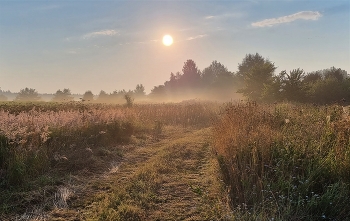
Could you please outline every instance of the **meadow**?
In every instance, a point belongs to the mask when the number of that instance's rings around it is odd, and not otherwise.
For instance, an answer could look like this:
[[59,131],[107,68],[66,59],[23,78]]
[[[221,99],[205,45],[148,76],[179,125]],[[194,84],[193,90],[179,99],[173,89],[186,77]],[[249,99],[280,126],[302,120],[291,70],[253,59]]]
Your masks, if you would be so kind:
[[94,146],[109,146],[120,143],[126,143],[132,135],[146,133],[156,136],[160,133],[163,125],[199,126],[208,126],[213,113],[211,105],[193,102],[176,104],[151,104],[135,105],[131,108],[121,105],[93,104],[78,102],[61,103],[31,102],[25,103],[9,102],[0,104],[0,139],[1,147],[0,151],[1,185],[19,186],[24,183],[27,178],[38,175],[51,165],[53,161],[59,161],[70,149],[87,148],[94,148]]
[[214,145],[225,181],[229,188],[229,193],[233,210],[237,220],[350,220],[350,210],[348,205],[350,198],[350,123],[347,109],[337,105],[327,106],[286,104],[258,105],[254,103],[240,104],[228,103],[222,111],[221,117],[214,125]]
[[[349,220],[350,184],[350,124],[348,110],[338,105],[324,106],[285,103],[273,104],[257,104],[253,102],[231,102],[223,104],[211,102],[193,101],[177,103],[118,105],[77,102],[58,103],[34,102],[0,102],[0,202],[0,214],[9,219],[27,213],[29,204],[41,205],[43,201],[47,202],[40,211],[47,214],[55,209],[67,211],[68,207],[77,204],[72,196],[72,201],[57,201],[58,193],[62,194],[64,183],[73,182],[72,177],[84,174],[82,179],[87,182],[110,168],[111,163],[129,156],[130,164],[135,171],[129,181],[122,177],[108,178],[111,183],[123,182],[123,186],[100,187],[106,185],[96,179],[90,188],[98,193],[82,197],[84,201],[78,205],[87,212],[79,215],[79,220],[121,220],[128,218],[132,220],[150,220],[167,208],[161,207],[158,212],[151,213],[153,207],[169,202],[162,196],[163,186],[172,176],[178,181],[172,188],[186,186],[190,189],[179,190],[182,194],[193,194],[201,200],[201,208],[192,213],[198,217],[191,220],[223,220]],[[193,177],[187,178],[188,174],[203,174],[208,174],[208,180],[200,178],[193,184]],[[168,210],[168,219],[180,219],[182,213],[172,216]],[[44,189],[42,196],[35,198],[35,191]],[[54,220],[52,216],[44,215],[40,220]],[[181,200],[190,202],[190,196],[182,196]],[[131,176],[128,168],[123,176]],[[137,151],[149,151],[136,156]],[[140,166],[140,160],[146,160],[151,159]],[[228,213],[222,204],[228,205]],[[51,191],[47,191],[46,186],[51,186]],[[177,209],[175,204],[169,208]]]

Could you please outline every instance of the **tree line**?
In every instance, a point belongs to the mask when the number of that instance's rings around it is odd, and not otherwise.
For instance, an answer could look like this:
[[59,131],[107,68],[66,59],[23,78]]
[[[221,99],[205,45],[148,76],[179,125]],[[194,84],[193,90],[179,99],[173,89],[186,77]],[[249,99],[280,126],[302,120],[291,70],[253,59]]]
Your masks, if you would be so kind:
[[247,99],[260,102],[279,102],[283,101],[315,103],[320,104],[327,104],[337,102],[350,100],[350,76],[346,71],[339,68],[332,67],[327,69],[315,71],[307,73],[301,68],[294,69],[288,72],[284,70],[276,74],[275,72],[277,68],[274,63],[257,53],[253,54],[247,54],[239,65],[236,73],[228,71],[226,67],[219,62],[213,61],[210,66],[200,71],[193,60],[187,60],[184,64],[182,71],[175,74],[171,73],[170,80],[161,85],[154,87],[150,95],[158,98],[179,96],[191,93],[196,97],[213,98],[217,100],[230,98],[234,97],[237,93],[242,95]]
[[[138,99],[142,99],[146,97],[145,88],[142,84],[138,84],[134,90],[127,91],[123,89],[124,90],[116,90],[109,94],[102,90],[100,92],[98,96],[95,96],[90,90],[86,91],[83,95],[80,96],[80,101],[85,102],[89,102],[108,103],[112,102],[117,103],[122,103],[126,98],[131,99],[137,98]],[[34,101],[43,101],[40,95],[35,89],[31,88],[25,88],[20,90],[17,94],[14,100],[19,102]],[[74,97],[70,90],[71,89],[65,88],[64,90],[59,89],[52,95],[52,99],[49,101],[56,102],[69,102],[74,101]],[[4,94],[13,94],[9,91],[3,92],[5,91],[0,90],[0,101],[7,101],[8,99]]]
[[[321,104],[334,103],[334,102],[350,100],[350,76],[346,71],[339,68],[332,67],[327,69],[315,71],[307,73],[301,68],[294,69],[288,72],[285,70],[275,74],[276,68],[274,63],[257,53],[253,54],[247,54],[238,65],[238,72],[233,72],[229,71],[226,66],[217,61],[213,61],[210,65],[202,70],[199,69],[194,61],[190,59],[185,62],[181,72],[171,73],[169,80],[160,85],[154,87],[149,95],[146,95],[145,88],[142,84],[138,84],[134,90],[117,90],[109,94],[101,90],[97,97],[90,91],[86,91],[80,98],[82,102],[121,103],[126,99],[129,103],[134,99],[141,100],[143,99],[161,101],[173,101],[198,98],[206,100],[226,100],[238,98],[240,94],[244,98],[254,101],[263,102],[279,102],[283,101],[302,102],[309,102]],[[20,91],[14,101],[38,101],[41,99],[37,91],[31,88],[25,88]],[[69,88],[56,91],[51,101],[58,102],[68,102],[74,99]],[[0,90],[0,100],[5,100],[7,99]]]

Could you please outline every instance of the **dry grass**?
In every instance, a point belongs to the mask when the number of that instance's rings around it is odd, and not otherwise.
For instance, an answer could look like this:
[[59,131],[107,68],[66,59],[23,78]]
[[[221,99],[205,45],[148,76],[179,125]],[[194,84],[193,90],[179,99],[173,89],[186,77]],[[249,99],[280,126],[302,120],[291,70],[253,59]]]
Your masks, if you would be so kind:
[[30,177],[35,177],[43,173],[49,167],[65,160],[69,162],[74,159],[88,156],[96,147],[113,145],[129,141],[132,135],[151,134],[156,137],[160,134],[163,125],[170,125],[195,126],[199,127],[208,125],[215,105],[193,102],[177,104],[169,104],[135,105],[131,108],[119,105],[87,104],[76,102],[59,104],[55,103],[16,103],[10,102],[0,105],[0,141],[0,184],[15,186],[22,185]]
[[99,178],[91,180],[84,188],[77,199],[70,204],[69,214],[65,211],[55,211],[50,215],[52,220],[74,220],[78,219],[85,220],[229,220],[229,214],[225,202],[225,191],[223,183],[218,178],[219,167],[216,160],[211,154],[211,149],[208,143],[210,129],[196,131],[167,126],[164,130],[162,139],[127,152],[118,164],[118,171],[114,173],[108,173]]
[[343,119],[342,114],[342,108],[338,106],[319,106],[286,104],[272,105],[256,105],[249,104],[228,104],[222,114],[214,129],[214,141],[219,160],[226,182],[230,187],[231,205],[235,212],[237,220],[318,220],[322,219],[341,220],[350,216],[350,210],[346,208],[350,198],[350,138],[350,122]]
[[[0,183],[1,213],[9,217],[18,216],[44,217],[41,213],[45,214],[53,208],[52,218],[65,220],[77,213],[70,208],[81,194],[91,176],[112,176],[121,170],[120,162],[123,156],[136,149],[164,139],[164,129],[170,126],[184,128],[200,128],[210,125],[211,120],[218,105],[211,103],[188,102],[177,104],[148,104],[142,105],[134,104],[132,108],[118,105],[111,105],[72,103],[59,104],[55,103],[25,103],[21,104],[9,102],[0,104],[0,110],[3,120],[0,126]],[[126,204],[120,207],[125,217],[143,210],[151,198],[146,193],[139,199],[144,202],[141,206],[136,203]],[[152,182],[156,181],[158,170],[147,180],[136,182],[148,177],[150,172],[140,171],[135,179],[135,185],[128,188],[152,188]],[[153,168],[162,168],[170,173],[174,168],[162,167],[163,161],[146,167]],[[177,132],[173,132],[171,139],[177,136]],[[74,186],[70,185],[73,178]],[[139,158],[133,162],[138,163]]]

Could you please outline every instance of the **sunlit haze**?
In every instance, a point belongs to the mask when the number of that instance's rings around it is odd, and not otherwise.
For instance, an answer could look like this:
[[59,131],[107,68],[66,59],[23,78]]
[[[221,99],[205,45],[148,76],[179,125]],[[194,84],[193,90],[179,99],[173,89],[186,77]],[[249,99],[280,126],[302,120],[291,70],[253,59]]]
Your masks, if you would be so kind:
[[[102,90],[110,93],[115,90],[134,89],[137,84],[143,84],[148,94],[154,86],[162,84],[169,79],[171,72],[181,71],[185,61],[191,58],[201,70],[209,66],[212,61],[216,60],[226,66],[229,71],[236,72],[238,65],[247,53],[257,53],[273,62],[278,67],[276,72],[300,68],[308,72],[329,68],[333,66],[350,72],[350,1],[303,1],[297,0],[265,1],[179,1],[0,1],[0,89],[16,92],[25,87],[34,88],[40,93],[55,93],[58,89],[69,88],[72,93],[83,93],[89,89],[96,95]],[[164,33],[170,33],[175,43],[171,45],[170,39],[164,41]]]

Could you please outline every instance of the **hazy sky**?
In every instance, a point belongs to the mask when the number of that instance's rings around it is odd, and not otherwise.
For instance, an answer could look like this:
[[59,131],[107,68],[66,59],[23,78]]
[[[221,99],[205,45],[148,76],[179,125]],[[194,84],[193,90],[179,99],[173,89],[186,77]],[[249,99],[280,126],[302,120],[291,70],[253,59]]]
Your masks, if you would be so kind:
[[[54,93],[59,89],[70,88],[73,93],[83,93],[89,89],[96,95],[103,89],[108,93],[123,89],[134,89],[137,84],[143,84],[148,92],[155,86],[163,83],[169,79],[171,72],[181,71],[184,63],[188,59],[194,60],[201,71],[216,59],[231,71],[236,72],[238,65],[247,54],[257,52],[274,63],[278,67],[277,71],[301,68],[307,72],[333,67],[342,68],[350,73],[350,1],[331,0],[323,1],[280,0],[276,1],[267,0],[243,1],[88,1],[2,1],[0,3],[0,89],[16,92],[25,87],[35,88],[39,93]],[[166,34],[170,34],[174,39],[174,44],[168,47],[163,45],[161,39]]]

